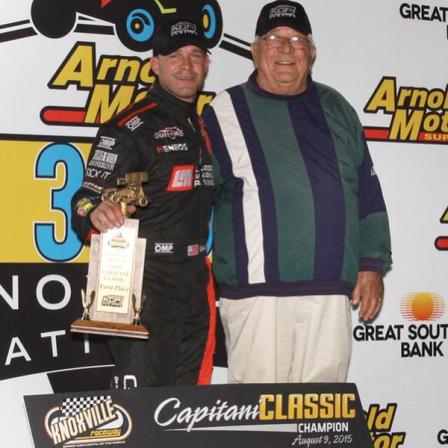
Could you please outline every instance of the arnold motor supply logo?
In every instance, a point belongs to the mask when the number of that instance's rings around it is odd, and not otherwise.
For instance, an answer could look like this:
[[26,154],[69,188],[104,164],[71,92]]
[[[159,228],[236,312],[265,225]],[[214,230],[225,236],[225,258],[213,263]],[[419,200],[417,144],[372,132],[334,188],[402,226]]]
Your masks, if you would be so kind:
[[[54,0],[34,0],[31,7],[31,20],[24,20],[17,27],[17,22],[9,24],[0,24],[0,43],[40,34],[50,38],[61,38],[73,32],[106,35],[116,35],[122,44],[131,50],[139,52],[146,52],[152,49],[154,32],[163,20],[175,14],[185,15],[196,18],[202,23],[210,49],[218,44],[222,48],[244,58],[251,59],[250,43],[223,33],[223,24],[221,10],[216,0],[191,0],[187,2],[178,0],[69,0],[54,3]],[[48,83],[48,89],[65,90],[72,88],[86,93],[87,97],[84,108],[59,105],[47,105],[42,108],[40,116],[43,123],[49,125],[80,126],[97,126],[107,121],[130,104],[143,98],[155,80],[151,70],[151,61],[134,56],[104,55],[98,58],[96,54],[96,46],[94,42],[78,41],[55,71]],[[198,111],[201,112],[205,104],[211,101],[215,94],[203,91],[198,102]]]
[[357,325],[353,329],[353,336],[356,341],[380,343],[386,341],[394,342],[397,346],[399,357],[404,358],[434,358],[448,356],[446,344],[448,337],[448,324],[442,320],[446,310],[446,300],[440,294],[433,292],[413,292],[405,295],[400,301],[400,312],[406,323]]
[[393,432],[393,425],[398,406],[397,403],[388,403],[383,407],[377,403],[372,403],[369,407],[365,414],[368,428],[375,448],[398,448],[404,444],[406,437],[406,432]]
[[50,409],[45,416],[44,426],[47,433],[55,446],[64,446],[77,447],[95,444],[95,446],[115,443],[125,441],[132,432],[132,420],[127,410],[112,400],[111,396],[89,396],[85,397],[66,398],[61,404]]
[[438,87],[433,88],[410,86],[399,86],[396,77],[384,76],[379,82],[364,108],[364,112],[372,114],[384,113],[390,117],[390,123],[387,128],[375,127],[365,127],[365,135],[368,140],[379,141],[448,144],[448,84],[442,88]]

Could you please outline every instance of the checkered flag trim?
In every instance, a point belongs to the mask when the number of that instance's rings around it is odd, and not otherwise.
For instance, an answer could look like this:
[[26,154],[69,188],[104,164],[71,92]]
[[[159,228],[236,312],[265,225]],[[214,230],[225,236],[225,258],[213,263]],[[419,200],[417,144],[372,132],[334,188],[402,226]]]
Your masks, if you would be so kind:
[[93,397],[82,397],[68,398],[64,401],[60,407],[61,412],[64,417],[70,417],[82,411],[109,399],[111,399],[111,396],[97,396]]

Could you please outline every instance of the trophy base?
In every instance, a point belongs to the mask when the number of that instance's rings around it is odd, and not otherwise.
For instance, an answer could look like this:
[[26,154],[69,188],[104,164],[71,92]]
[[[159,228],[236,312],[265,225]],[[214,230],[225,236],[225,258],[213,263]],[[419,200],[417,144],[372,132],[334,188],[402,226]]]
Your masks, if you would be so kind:
[[141,339],[148,339],[149,333],[147,329],[143,325],[139,325],[118,323],[90,320],[78,319],[71,324],[71,332],[78,333],[84,333],[100,335],[113,336]]

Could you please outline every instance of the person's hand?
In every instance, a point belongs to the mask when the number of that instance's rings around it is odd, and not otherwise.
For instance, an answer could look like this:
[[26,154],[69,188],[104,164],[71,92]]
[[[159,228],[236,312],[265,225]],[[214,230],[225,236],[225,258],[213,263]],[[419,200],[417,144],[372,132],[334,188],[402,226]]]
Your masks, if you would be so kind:
[[[90,214],[90,220],[95,229],[101,232],[105,232],[113,228],[120,227],[124,223],[125,217],[122,213],[121,209],[120,204],[109,201],[106,200],[98,205]],[[128,210],[129,214],[133,214],[136,210],[135,206],[129,205]]]
[[367,321],[372,320],[378,313],[381,308],[383,300],[384,288],[382,274],[378,272],[370,271],[364,271],[358,273],[357,283],[352,294],[352,306],[355,307],[360,304],[359,316],[362,320]]

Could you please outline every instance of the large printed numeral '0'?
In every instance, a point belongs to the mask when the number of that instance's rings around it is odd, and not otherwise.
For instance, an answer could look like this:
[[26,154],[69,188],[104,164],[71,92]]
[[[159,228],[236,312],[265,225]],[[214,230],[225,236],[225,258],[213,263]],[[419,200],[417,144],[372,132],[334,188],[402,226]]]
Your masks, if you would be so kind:
[[72,145],[64,143],[55,143],[47,146],[40,153],[36,161],[35,175],[36,179],[56,179],[56,169],[58,164],[64,164],[64,174],[65,178],[62,187],[51,189],[51,210],[58,210],[63,213],[64,219],[63,239],[59,241],[56,238],[56,227],[55,223],[34,223],[34,236],[37,250],[41,256],[50,261],[54,261],[59,262],[68,261],[76,257],[82,249],[82,244],[73,231],[70,226],[71,216],[71,198],[81,184],[83,178],[84,168],[83,158],[77,148]]

